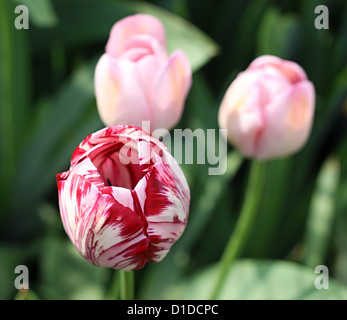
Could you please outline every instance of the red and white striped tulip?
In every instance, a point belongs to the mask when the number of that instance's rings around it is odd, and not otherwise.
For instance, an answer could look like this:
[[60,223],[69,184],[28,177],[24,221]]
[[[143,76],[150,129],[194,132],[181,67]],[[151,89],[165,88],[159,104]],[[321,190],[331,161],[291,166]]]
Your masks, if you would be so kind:
[[121,124],[141,126],[142,121],[150,121],[152,130],[160,128],[169,129],[173,128],[181,118],[186,98],[192,82],[192,73],[188,59],[183,51],[177,49],[170,57],[167,52],[164,27],[158,19],[152,16],[143,14],[139,14],[123,18],[113,26],[106,47],[106,53],[102,55],[96,67],[95,74],[95,92],[99,114],[104,124],[108,126]]
[[313,84],[308,80],[305,72],[297,63],[272,56],[263,56],[254,60],[246,70],[238,75],[226,92],[219,111],[219,126],[227,131],[228,140],[246,156],[258,159],[267,159],[287,156],[301,149],[308,139],[311,129],[314,115],[315,93]]
[[94,265],[125,270],[139,270],[148,262],[159,262],[164,258],[173,244],[182,234],[186,225],[189,211],[190,191],[184,175],[177,163],[161,142],[139,128],[132,126],[113,126],[101,130],[88,136],[75,150],[72,157],[70,169],[66,172],[57,175],[60,213],[64,227],[69,237],[81,255]]

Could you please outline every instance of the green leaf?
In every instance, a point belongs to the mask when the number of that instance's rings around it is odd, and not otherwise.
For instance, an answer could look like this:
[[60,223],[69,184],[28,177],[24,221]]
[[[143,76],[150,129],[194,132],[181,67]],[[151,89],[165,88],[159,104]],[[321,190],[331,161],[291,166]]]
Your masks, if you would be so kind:
[[[195,71],[201,67],[217,54],[219,50],[217,44],[194,25],[172,13],[153,5],[144,2],[130,1],[81,0],[69,1],[71,0],[60,0],[54,2],[57,14],[60,20],[65,22],[60,24],[50,32],[46,30],[35,30],[36,35],[34,47],[38,50],[44,46],[60,39],[66,44],[70,46],[89,45],[94,41],[104,42],[104,46],[100,46],[100,52],[104,49],[111,29],[114,23],[123,18],[131,14],[142,13],[150,14],[160,19],[164,26],[166,31],[166,36],[169,53],[177,49],[181,49],[186,53],[191,64],[192,69]],[[76,26],[76,17],[78,17],[78,26]],[[83,8],[83,13],[81,16],[81,8]]]
[[336,216],[335,203],[336,193],[339,182],[339,162],[333,159],[328,159],[322,168],[317,181],[317,185],[312,199],[310,211],[307,222],[304,244],[306,253],[304,261],[306,265],[313,267],[325,263]]
[[[330,278],[329,281],[329,289],[324,289],[318,290],[315,286],[315,281],[319,274],[316,274],[314,268],[309,268],[292,262],[271,260],[239,260],[230,271],[218,299],[256,300],[315,300],[338,299],[347,299],[347,287]],[[191,277],[186,279],[176,286],[169,289],[164,297],[167,299],[207,299],[211,291],[214,282],[216,278],[217,266],[212,266]]]
[[28,7],[29,15],[29,20],[33,22],[37,27],[52,27],[57,25],[58,19],[55,13],[50,0],[13,0],[16,4],[20,5],[24,5]]
[[150,4],[143,2],[131,2],[131,7],[138,13],[143,13],[152,15],[158,18],[164,25],[166,33],[167,44],[169,52],[172,52],[177,49],[183,50],[187,55],[193,71],[197,70],[206,63],[220,51],[216,43],[195,26],[187,21],[165,10]]
[[297,43],[300,38],[299,22],[296,16],[290,15],[281,15],[280,12],[272,7],[270,7],[264,16],[259,28],[258,38],[257,39],[258,47],[257,54],[260,55],[270,54],[289,59],[293,56],[297,45]]
[[[32,214],[42,197],[55,183],[57,173],[68,169],[72,153],[79,143],[90,133],[103,127],[98,115],[94,96],[93,77],[96,59],[92,59],[91,61],[77,69],[71,77],[56,94],[52,96],[51,100],[48,102],[49,108],[45,115],[36,127],[27,147],[23,151],[18,168],[15,184],[15,190],[13,194],[14,199],[18,194],[22,194],[21,201],[11,201],[14,205],[15,212],[11,217],[14,230],[30,230],[37,221],[37,216],[32,215],[30,220],[24,219],[28,214]],[[32,183],[35,181],[40,181],[37,183]]]
[[40,296],[45,297],[45,299],[104,299],[105,289],[111,270],[94,266],[80,256],[75,248],[70,241],[56,238],[52,236],[48,236],[42,244],[43,246],[40,259],[40,273],[41,279],[38,292]]
[[[27,253],[22,249],[16,246],[1,243],[0,246],[0,299],[2,300],[7,299],[11,299],[16,291],[14,284],[15,278],[18,276],[14,272],[17,265],[22,265],[26,263]],[[29,283],[30,286],[30,280]]]
[[10,0],[0,1],[0,102],[0,179],[1,183],[0,190],[0,201],[3,214],[9,212],[8,208],[9,195],[13,185],[13,178],[16,171],[17,157],[22,145],[23,135],[26,131],[26,124],[29,86],[30,82],[28,45],[27,40],[28,35],[26,30],[17,30],[14,26],[14,8]]

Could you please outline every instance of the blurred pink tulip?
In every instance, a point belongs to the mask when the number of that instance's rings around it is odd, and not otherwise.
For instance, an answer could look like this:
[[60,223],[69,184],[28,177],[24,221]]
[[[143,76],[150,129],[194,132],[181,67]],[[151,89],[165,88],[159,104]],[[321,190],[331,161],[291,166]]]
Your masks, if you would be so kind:
[[304,71],[298,64],[272,56],[261,56],[253,61],[245,71],[240,73],[227,90],[219,110],[219,124],[221,128],[227,129],[228,140],[246,156],[258,159],[267,159],[281,157],[292,154],[302,148],[308,139],[311,129],[314,115],[315,93],[313,84],[308,80]]
[[182,234],[186,225],[189,211],[190,193],[187,182],[179,166],[161,142],[139,128],[132,126],[113,126],[101,130],[88,136],[76,149],[72,156],[70,170],[57,175],[60,212],[64,227],[69,237],[81,255],[91,263],[98,266],[126,270],[140,269],[148,262],[159,262],[164,258],[173,244]]
[[106,126],[122,124],[141,126],[143,121],[150,121],[151,131],[160,128],[170,129],[174,127],[180,119],[183,111],[185,101],[192,82],[192,72],[187,57],[181,50],[177,50],[169,57],[166,49],[164,28],[159,20],[149,15],[138,14],[122,19],[113,26],[106,47],[106,53],[100,58],[95,71],[95,91],[99,113],[102,120]]

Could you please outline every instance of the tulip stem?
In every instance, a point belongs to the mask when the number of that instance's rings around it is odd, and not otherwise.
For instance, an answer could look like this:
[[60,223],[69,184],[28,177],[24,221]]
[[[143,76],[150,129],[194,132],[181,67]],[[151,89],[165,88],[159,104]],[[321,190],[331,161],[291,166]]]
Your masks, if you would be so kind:
[[248,239],[249,234],[252,230],[253,224],[255,220],[261,200],[262,196],[264,176],[265,176],[265,164],[254,160],[252,163],[246,194],[241,212],[233,232],[230,237],[226,247],[222,255],[219,265],[219,270],[215,284],[212,292],[211,299],[217,299],[219,295],[230,269],[243,248]]
[[118,300],[120,296],[120,272],[117,270],[113,270],[111,282],[109,289],[106,295],[106,298],[109,300]]
[[135,285],[134,276],[134,272],[132,271],[126,271],[120,270],[120,299],[123,300],[134,300],[134,283]]

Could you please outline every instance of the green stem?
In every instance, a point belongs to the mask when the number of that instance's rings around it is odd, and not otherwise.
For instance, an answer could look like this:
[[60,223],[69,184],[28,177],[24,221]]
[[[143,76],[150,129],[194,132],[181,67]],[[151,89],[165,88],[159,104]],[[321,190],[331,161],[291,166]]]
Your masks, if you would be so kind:
[[219,271],[211,297],[211,299],[216,299],[219,295],[228,274],[228,272],[243,248],[252,229],[255,220],[262,195],[265,170],[265,164],[257,161],[253,161],[248,184],[246,194],[241,212],[234,230],[231,235],[220,261]]
[[134,276],[134,272],[132,271],[120,271],[120,299],[123,300],[134,300],[134,283],[135,285]]
[[107,293],[106,298],[109,300],[118,300],[120,295],[120,272],[117,270],[111,270],[113,271],[112,276],[110,287],[108,292]]

